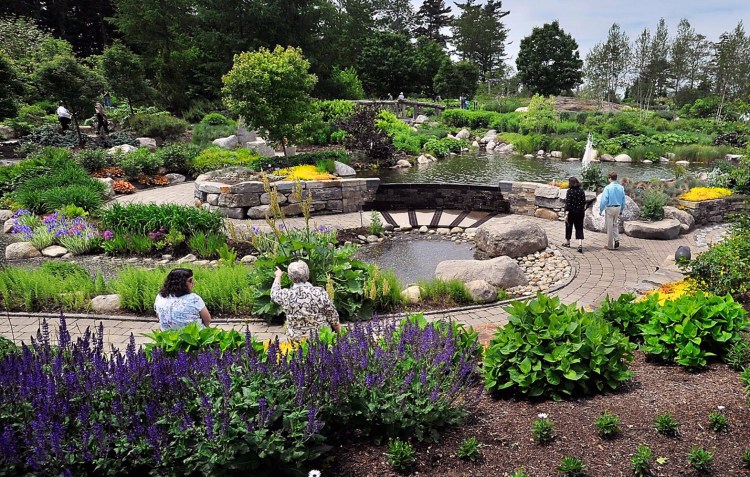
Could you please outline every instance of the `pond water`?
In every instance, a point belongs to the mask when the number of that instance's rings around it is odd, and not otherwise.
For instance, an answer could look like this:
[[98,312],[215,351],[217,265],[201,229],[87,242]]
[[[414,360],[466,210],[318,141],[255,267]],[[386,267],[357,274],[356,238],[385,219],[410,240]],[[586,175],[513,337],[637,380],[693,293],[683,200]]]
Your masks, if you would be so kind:
[[472,244],[464,243],[459,244],[436,237],[432,239],[398,240],[387,240],[381,243],[365,247],[357,253],[357,258],[366,262],[375,264],[384,269],[391,269],[396,275],[404,286],[411,283],[415,283],[419,280],[428,280],[434,278],[435,269],[440,262],[447,260],[469,260],[474,259],[474,248]]
[[[484,152],[470,152],[429,164],[416,166],[409,169],[390,169],[369,173],[358,173],[358,177],[379,177],[383,183],[448,183],[471,184],[496,184],[501,181],[515,181],[546,182],[565,179],[571,176],[580,176],[581,163],[550,159],[528,159],[518,155],[510,155],[488,154]],[[674,177],[673,165],[657,163],[650,164],[634,163],[601,163],[604,172],[616,171],[621,178],[625,177],[637,181],[646,181],[653,178],[666,179]],[[697,172],[704,170],[706,166],[692,165],[687,169]]]

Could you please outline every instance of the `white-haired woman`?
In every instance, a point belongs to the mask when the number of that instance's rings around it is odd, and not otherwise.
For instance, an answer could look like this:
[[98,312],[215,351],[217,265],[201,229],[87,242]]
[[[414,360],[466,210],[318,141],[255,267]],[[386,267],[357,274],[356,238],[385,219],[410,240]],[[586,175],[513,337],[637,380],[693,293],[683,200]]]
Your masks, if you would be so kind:
[[336,332],[340,332],[340,326],[338,313],[324,288],[313,286],[309,281],[309,269],[306,263],[302,261],[291,262],[287,269],[287,273],[292,283],[292,287],[288,289],[281,289],[281,279],[284,272],[277,267],[275,276],[270,295],[271,299],[283,308],[286,316],[285,328],[287,337],[291,340],[298,340],[306,338],[312,330],[317,330],[327,324]]

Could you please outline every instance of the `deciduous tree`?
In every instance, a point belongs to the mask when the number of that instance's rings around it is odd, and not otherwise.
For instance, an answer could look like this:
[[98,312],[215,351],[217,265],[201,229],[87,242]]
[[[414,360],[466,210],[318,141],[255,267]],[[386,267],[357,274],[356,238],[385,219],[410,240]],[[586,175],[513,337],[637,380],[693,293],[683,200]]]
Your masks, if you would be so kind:
[[468,61],[452,62],[448,60],[444,62],[437,73],[434,78],[434,87],[437,92],[445,98],[457,98],[461,96],[465,96],[472,97],[476,91],[479,77],[479,71],[476,65]]
[[300,49],[278,46],[272,51],[262,48],[255,52],[247,52],[236,55],[232,69],[222,78],[224,85],[222,92],[224,101],[230,111],[242,117],[255,128],[268,130],[270,139],[281,142],[285,155],[287,140],[293,139],[296,125],[302,122],[308,113],[313,99],[309,96],[317,80],[315,76],[308,73],[310,64],[303,56]]
[[99,65],[104,77],[116,95],[126,100],[132,115],[133,111],[133,102],[143,100],[150,96],[151,87],[146,80],[144,69],[140,58],[120,42],[116,41],[104,51],[99,60]]
[[40,65],[39,69],[35,73],[35,80],[48,99],[53,100],[62,100],[67,108],[71,112],[80,143],[84,143],[79,128],[79,119],[94,113],[94,107],[104,88],[104,82],[97,72],[76,60],[72,55],[57,55]]
[[516,64],[521,81],[526,86],[532,91],[544,95],[556,95],[562,92],[571,90],[582,83],[582,73],[581,68],[583,63],[579,56],[578,45],[571,35],[564,32],[560,27],[558,20],[540,27],[534,28],[531,35],[521,40],[520,48]]

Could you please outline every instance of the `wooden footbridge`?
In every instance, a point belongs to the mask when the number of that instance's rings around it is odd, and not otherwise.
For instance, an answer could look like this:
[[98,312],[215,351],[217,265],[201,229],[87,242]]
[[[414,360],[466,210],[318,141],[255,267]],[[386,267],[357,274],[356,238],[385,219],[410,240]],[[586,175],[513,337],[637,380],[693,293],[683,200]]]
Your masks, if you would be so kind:
[[395,115],[404,120],[408,119],[407,112],[408,107],[412,107],[412,119],[416,119],[418,116],[424,114],[425,109],[434,109],[435,116],[439,116],[447,107],[437,103],[423,102],[407,100],[351,100],[349,101],[357,105],[377,107],[379,109],[384,109],[393,112]]

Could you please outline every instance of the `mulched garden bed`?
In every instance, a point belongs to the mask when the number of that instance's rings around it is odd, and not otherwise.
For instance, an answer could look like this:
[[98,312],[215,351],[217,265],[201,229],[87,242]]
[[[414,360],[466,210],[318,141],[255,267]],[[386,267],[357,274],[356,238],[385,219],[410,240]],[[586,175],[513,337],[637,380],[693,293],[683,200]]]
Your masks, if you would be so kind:
[[[648,444],[656,458],[666,458],[664,465],[654,462],[655,476],[698,476],[687,462],[687,453],[694,447],[702,447],[714,453],[713,476],[748,476],[750,472],[742,468],[741,453],[750,448],[750,409],[737,373],[724,364],[712,363],[706,371],[691,373],[679,367],[647,363],[642,353],[637,353],[631,368],[635,374],[633,380],[618,393],[564,402],[547,401],[536,403],[518,400],[498,400],[486,395],[482,396],[465,425],[445,431],[439,443],[416,445],[418,463],[409,475],[434,476],[507,476],[517,468],[523,467],[531,477],[558,476],[556,468],[565,454],[581,458],[587,467],[586,476],[631,476],[630,458],[638,445]],[[335,449],[335,462],[331,468],[322,470],[322,476],[386,476],[399,475],[391,469],[384,454],[388,447],[353,442]],[[595,419],[606,409],[621,418],[622,434],[613,440],[604,440],[599,437],[594,426]],[[548,445],[538,445],[532,440],[531,425],[540,412],[547,414],[556,427],[556,439]],[[681,435],[675,439],[656,433],[652,423],[658,413],[669,412],[681,423]],[[462,461],[453,456],[460,443],[471,436],[481,441],[483,458],[476,463]],[[708,427],[708,414],[723,405],[730,427],[727,433],[716,433]]]

